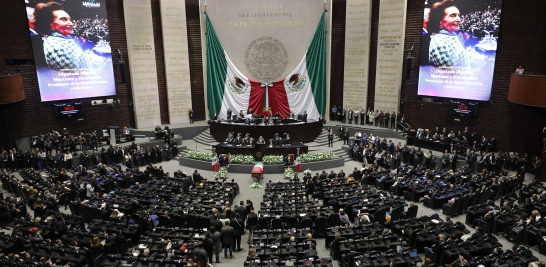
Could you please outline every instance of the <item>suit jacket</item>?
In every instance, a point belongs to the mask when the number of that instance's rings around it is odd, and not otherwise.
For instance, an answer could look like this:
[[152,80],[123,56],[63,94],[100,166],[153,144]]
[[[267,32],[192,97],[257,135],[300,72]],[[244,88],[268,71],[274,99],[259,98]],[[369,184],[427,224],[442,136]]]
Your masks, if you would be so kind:
[[414,160],[414,166],[420,165],[420,161],[418,157],[415,157]]
[[221,233],[222,244],[225,245],[230,245],[234,243],[235,239],[235,232],[234,228],[230,225],[228,226],[224,226],[226,227],[222,228]]
[[201,175],[198,173],[194,173],[193,176],[193,181],[196,183],[201,181],[202,179]]
[[239,218],[231,218],[230,222],[230,226],[233,227],[236,236],[240,236],[244,234],[244,229],[245,227],[244,220]]

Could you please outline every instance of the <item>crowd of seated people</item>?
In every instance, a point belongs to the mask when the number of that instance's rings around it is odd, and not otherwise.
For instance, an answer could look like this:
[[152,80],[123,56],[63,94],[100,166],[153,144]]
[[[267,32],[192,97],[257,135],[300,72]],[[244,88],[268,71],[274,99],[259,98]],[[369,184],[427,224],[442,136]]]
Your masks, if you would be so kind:
[[[294,114],[292,110],[287,117],[282,117],[278,111],[274,114],[270,111],[267,115],[261,114],[257,114],[250,108],[246,111],[240,110],[238,114],[233,113],[233,112],[229,107],[226,113],[227,113],[227,121],[229,122],[242,123],[248,125],[257,125],[262,124],[267,125],[276,123],[275,120],[288,119],[292,121],[298,120],[300,121],[307,122],[308,113],[304,110],[303,114],[299,115]],[[217,121],[219,119],[218,114],[214,113],[213,120]],[[318,120],[323,121],[322,114]]]
[[292,141],[290,135],[285,132],[282,136],[277,133],[274,134],[274,137],[267,140],[262,136],[261,136],[256,140],[247,133],[243,136],[240,132],[236,136],[234,132],[229,132],[224,143],[230,145],[254,146],[256,144],[263,144],[271,146],[271,147],[276,146],[281,146],[290,145]]
[[[128,168],[124,171],[117,165],[100,164],[94,167],[92,173],[80,166],[69,171],[48,168],[43,174],[29,168],[20,170],[22,180],[16,179],[4,169],[0,176],[3,186],[11,195],[0,202],[0,212],[3,219],[0,226],[14,228],[12,243],[8,240],[0,255],[0,262],[51,264],[78,266],[95,263],[94,267],[117,261],[149,261],[163,257],[176,266],[181,266],[190,258],[196,259],[192,249],[197,249],[200,242],[212,242],[219,247],[228,247],[230,239],[224,228],[231,222],[235,229],[231,235],[233,240],[238,240],[237,246],[240,251],[240,239],[246,214],[252,208],[252,203],[242,204],[243,210],[231,204],[239,190],[237,183],[219,180],[208,181],[196,171],[191,176],[179,171],[172,178],[159,167],[150,166],[144,171]],[[136,251],[141,244],[148,244],[148,251],[142,248],[142,253],[126,253],[131,246]],[[59,206],[69,208],[71,214],[59,213]],[[27,210],[27,204],[34,212],[34,219]],[[201,262],[204,267],[208,262]]]

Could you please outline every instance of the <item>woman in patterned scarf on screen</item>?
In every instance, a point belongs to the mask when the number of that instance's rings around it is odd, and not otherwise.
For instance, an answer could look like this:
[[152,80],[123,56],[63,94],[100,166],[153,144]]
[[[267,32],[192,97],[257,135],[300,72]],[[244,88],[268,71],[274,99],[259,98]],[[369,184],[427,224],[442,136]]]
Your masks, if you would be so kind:
[[438,67],[470,67],[470,62],[465,47],[455,31],[459,31],[459,25],[461,21],[459,9],[455,5],[454,1],[450,0],[444,0],[433,4],[430,10],[428,19],[426,22],[426,28],[431,37],[429,49],[429,57],[430,65]]
[[45,60],[49,68],[58,70],[69,69],[78,69],[93,68],[92,64],[84,51],[71,37],[73,33],[73,24],[70,15],[64,11],[62,5],[56,2],[49,2],[46,4],[38,4],[34,10],[35,18],[34,24],[37,31],[40,35],[45,36],[43,39],[43,51],[45,56]]

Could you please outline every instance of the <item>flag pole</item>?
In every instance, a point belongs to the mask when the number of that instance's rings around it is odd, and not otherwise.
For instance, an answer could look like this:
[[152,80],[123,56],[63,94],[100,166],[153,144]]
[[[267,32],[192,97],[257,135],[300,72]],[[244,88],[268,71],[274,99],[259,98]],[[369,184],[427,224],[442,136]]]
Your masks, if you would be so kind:
[[[213,150],[214,156],[215,157],[216,157],[215,148],[211,149]],[[213,176],[215,176],[215,175],[216,169],[215,171],[213,167]],[[206,4],[205,5],[206,7]],[[218,162],[218,159],[217,160]]]

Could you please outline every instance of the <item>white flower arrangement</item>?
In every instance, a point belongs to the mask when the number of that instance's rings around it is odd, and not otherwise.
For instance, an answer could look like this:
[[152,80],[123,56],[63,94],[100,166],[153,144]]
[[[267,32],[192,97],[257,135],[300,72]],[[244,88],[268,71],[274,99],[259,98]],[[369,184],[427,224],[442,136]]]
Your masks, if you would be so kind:
[[187,153],[187,157],[194,159],[197,159],[207,161],[212,161],[212,158],[217,154],[210,152],[202,152],[194,150],[192,150]]
[[315,153],[303,154],[300,156],[302,162],[323,161],[326,160],[330,160],[334,158],[334,155],[332,151],[328,151],[324,152],[319,152]]
[[251,189],[263,189],[263,188],[259,183],[255,182],[248,187]]
[[262,162],[265,164],[282,164],[283,162],[283,158],[282,156],[270,155],[265,155],[267,156],[262,157]]
[[312,172],[309,168],[303,172],[305,176],[306,175],[311,175]]
[[236,164],[254,164],[255,160],[253,156],[248,154],[247,155],[237,154],[235,155],[230,155],[230,165],[231,163]]
[[294,176],[294,172],[292,168],[286,168],[284,174],[284,178],[288,179],[292,179]]
[[228,175],[228,171],[226,167],[220,167],[218,171],[217,177],[220,178],[224,179],[225,177],[227,180],[229,173]]

